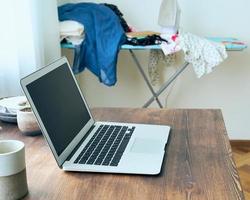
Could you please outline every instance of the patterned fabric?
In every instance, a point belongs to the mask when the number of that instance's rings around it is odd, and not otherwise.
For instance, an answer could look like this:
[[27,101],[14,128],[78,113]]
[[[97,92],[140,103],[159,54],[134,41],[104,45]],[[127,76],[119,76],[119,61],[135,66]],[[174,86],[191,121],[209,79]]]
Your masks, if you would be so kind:
[[176,54],[169,54],[165,56],[164,53],[170,53],[173,49],[173,52],[179,51],[181,49],[184,53],[184,60],[192,65],[197,77],[199,78],[206,74],[212,72],[213,68],[218,65],[227,58],[227,54],[226,49],[224,45],[216,42],[212,42],[204,38],[199,37],[190,33],[180,33],[169,45],[169,47],[167,47],[168,44],[162,45],[163,50],[152,50],[150,51],[148,67],[149,76],[151,81],[151,84],[154,85],[159,82],[159,70],[158,65],[160,61],[164,61],[165,66],[170,66],[174,64]]
[[153,86],[157,84],[159,81],[160,76],[159,73],[159,63],[162,62],[163,62],[165,66],[170,66],[174,64],[175,63],[176,55],[174,54],[170,54],[166,56],[164,54],[162,50],[150,50],[148,66],[148,70],[149,76],[151,83]]
[[185,61],[191,63],[198,78],[199,78],[204,75],[210,73],[214,67],[220,64],[223,60],[227,58],[227,55],[226,50],[224,45],[218,43],[212,42],[206,39],[202,38],[199,37],[190,33],[183,33],[185,34],[180,34],[179,39],[179,44],[184,53],[185,57],[184,56]]

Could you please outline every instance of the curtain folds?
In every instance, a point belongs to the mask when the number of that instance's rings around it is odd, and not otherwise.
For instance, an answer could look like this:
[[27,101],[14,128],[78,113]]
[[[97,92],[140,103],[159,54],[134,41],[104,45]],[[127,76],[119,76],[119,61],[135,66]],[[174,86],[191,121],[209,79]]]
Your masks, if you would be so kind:
[[41,1],[37,0],[9,0],[1,2],[1,8],[0,17],[0,39],[1,43],[0,52],[0,98],[3,97],[21,95],[22,93],[19,81],[23,77],[50,62],[60,57],[59,29],[57,9],[57,4],[56,0],[45,0]]

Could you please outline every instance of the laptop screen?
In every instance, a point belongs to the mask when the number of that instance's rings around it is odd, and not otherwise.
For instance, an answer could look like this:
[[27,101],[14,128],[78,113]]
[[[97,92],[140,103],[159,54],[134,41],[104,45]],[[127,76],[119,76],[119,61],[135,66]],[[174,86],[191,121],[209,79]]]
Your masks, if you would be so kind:
[[27,85],[27,89],[40,116],[53,144],[58,155],[59,156],[91,118],[89,113],[78,89],[76,84],[66,63],[59,67],[58,67],[40,78]]

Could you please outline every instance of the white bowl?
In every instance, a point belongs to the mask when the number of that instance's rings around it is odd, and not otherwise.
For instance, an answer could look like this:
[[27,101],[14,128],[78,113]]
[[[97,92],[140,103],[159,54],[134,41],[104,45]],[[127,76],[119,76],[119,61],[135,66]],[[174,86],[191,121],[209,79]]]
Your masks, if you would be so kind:
[[23,134],[31,136],[40,135],[41,133],[41,131],[39,127],[35,117],[34,114],[30,108],[24,108],[22,109],[17,111],[17,121],[18,127]]

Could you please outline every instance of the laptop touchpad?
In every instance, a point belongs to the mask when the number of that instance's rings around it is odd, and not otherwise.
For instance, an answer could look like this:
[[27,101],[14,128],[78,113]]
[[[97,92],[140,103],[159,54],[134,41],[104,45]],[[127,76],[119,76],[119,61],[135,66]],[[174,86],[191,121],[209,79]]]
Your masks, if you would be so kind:
[[157,154],[158,153],[164,151],[164,144],[159,140],[150,139],[136,138],[130,150],[130,152],[135,153]]

